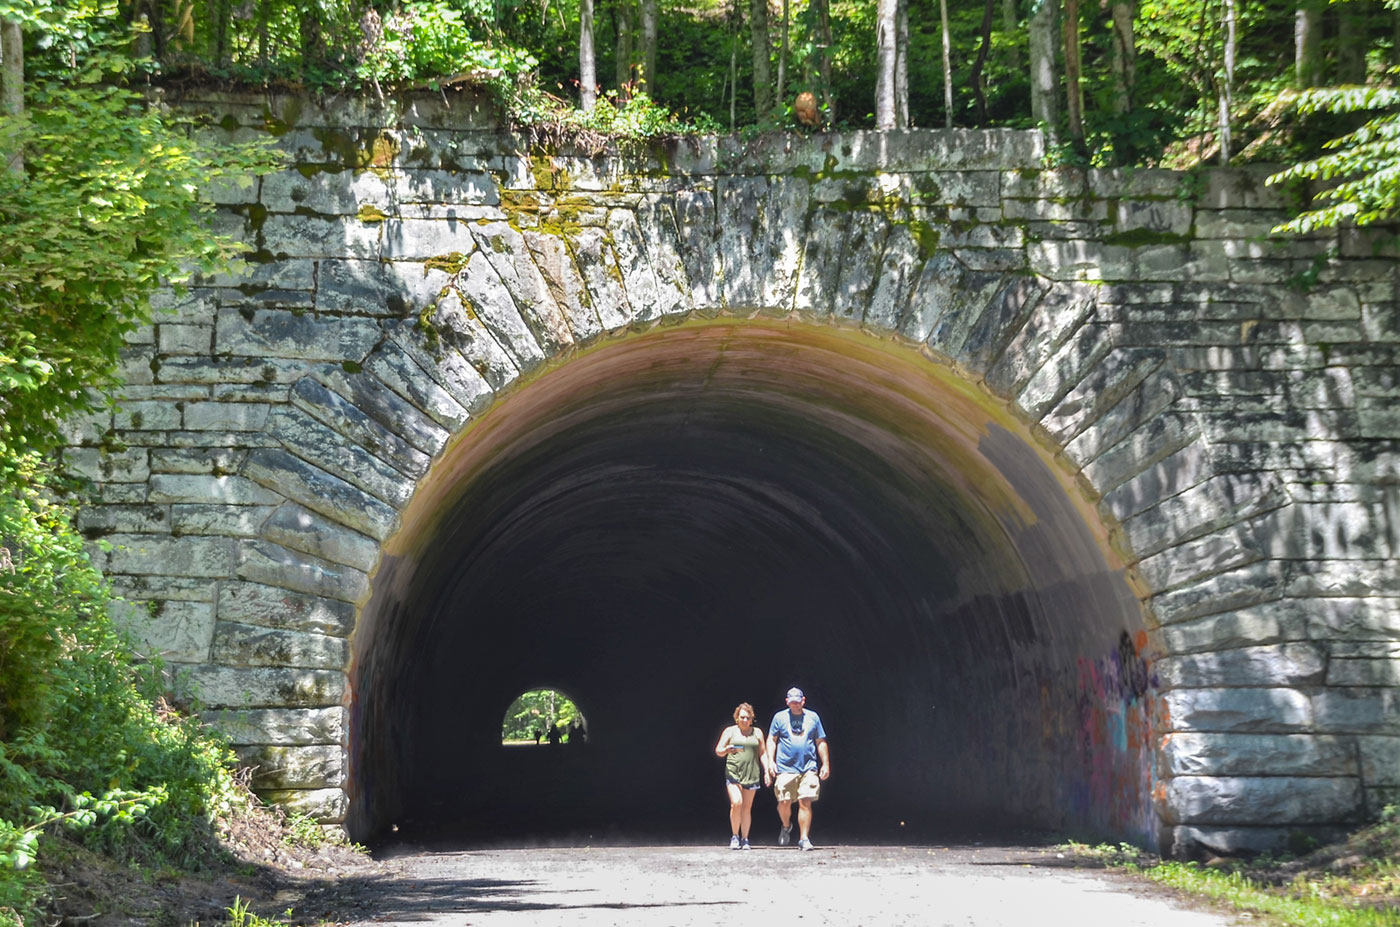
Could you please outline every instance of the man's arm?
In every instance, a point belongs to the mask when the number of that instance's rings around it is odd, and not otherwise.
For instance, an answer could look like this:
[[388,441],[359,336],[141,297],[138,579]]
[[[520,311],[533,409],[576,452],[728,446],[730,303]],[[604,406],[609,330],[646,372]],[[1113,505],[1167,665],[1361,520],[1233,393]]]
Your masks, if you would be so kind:
[[820,738],[817,742],[816,748],[820,761],[819,779],[825,780],[829,777],[830,771],[829,748],[825,738]]

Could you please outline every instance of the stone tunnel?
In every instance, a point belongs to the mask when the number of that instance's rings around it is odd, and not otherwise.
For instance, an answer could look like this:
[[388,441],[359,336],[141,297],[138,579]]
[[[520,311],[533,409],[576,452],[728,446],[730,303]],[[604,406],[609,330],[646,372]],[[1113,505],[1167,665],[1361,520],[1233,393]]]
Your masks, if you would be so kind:
[[[275,138],[290,166],[245,187],[214,190],[216,224],[251,247],[247,267],[159,295],[153,325],[131,336],[119,408],[72,425],[67,466],[95,487],[79,521],[126,605],[122,622],[228,735],[262,795],[369,840],[703,839],[724,829],[722,772],[710,749],[738,701],[752,702],[764,727],[790,684],[802,686],[831,734],[833,773],[817,813],[824,840],[922,840],[963,832],[1103,836],[1182,853],[1276,848],[1355,825],[1400,796],[1400,588],[1397,581],[1396,263],[1358,232],[1275,239],[1284,204],[1258,171],[1047,171],[1036,132],[932,131],[684,140],[596,152],[545,151],[504,129],[483,97],[459,91],[379,102],[206,95],[179,104],[214,113],[212,139]],[[523,689],[564,689],[590,719],[587,745],[521,751],[501,747],[501,713]]]

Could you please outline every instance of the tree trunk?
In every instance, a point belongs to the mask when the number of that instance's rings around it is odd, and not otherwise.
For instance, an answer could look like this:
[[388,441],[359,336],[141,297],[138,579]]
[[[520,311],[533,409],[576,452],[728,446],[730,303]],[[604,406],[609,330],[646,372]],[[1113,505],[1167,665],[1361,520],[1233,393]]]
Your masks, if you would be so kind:
[[770,54],[770,32],[767,0],[750,0],[750,25],[753,60],[753,85],[756,119],[761,124],[771,115],[772,105],[772,92]]
[[631,14],[631,0],[616,0],[614,7],[614,15],[616,31],[615,57],[615,74],[618,87],[619,98],[624,100],[630,97],[630,86],[632,79],[633,57],[633,30]]
[[1113,35],[1111,68],[1114,77],[1115,91],[1112,105],[1114,113],[1125,114],[1132,110],[1135,82],[1135,46],[1134,23],[1136,12],[1136,0],[1115,0],[1112,5],[1111,14]]
[[972,67],[969,81],[974,92],[978,126],[985,127],[988,121],[988,112],[983,71],[990,50],[992,27],[995,9],[995,0],[985,0],[980,33],[980,43],[977,55]]
[[734,132],[736,127],[737,103],[737,56],[739,40],[739,33],[742,23],[742,15],[740,0],[733,0],[732,17],[732,36],[729,78],[730,94],[730,133]]
[[1067,105],[1066,110],[1070,137],[1075,144],[1082,147],[1084,140],[1083,109],[1078,8],[1079,0],[1065,0],[1064,36],[1066,97]]
[[1053,141],[1058,133],[1057,78],[1055,46],[1056,0],[1040,0],[1031,15],[1029,23],[1029,49],[1031,68],[1031,102],[1033,119],[1046,127],[1049,138]]
[[777,74],[776,104],[781,109],[786,103],[786,76],[789,45],[790,0],[783,0],[780,30],[780,44]]
[[877,49],[877,69],[875,111],[875,129],[880,130],[894,129],[896,123],[896,96],[895,79],[896,75],[898,2],[894,0],[878,0],[876,29]]
[[1367,0],[1350,0],[1335,5],[1338,27],[1337,79],[1340,84],[1363,84],[1366,77],[1366,53],[1370,44],[1366,28],[1370,12]]
[[648,93],[654,97],[655,93],[654,89],[658,34],[659,0],[641,0],[640,7],[642,49],[641,54],[642,80]]
[[940,0],[941,35],[942,47],[942,63],[944,98],[945,114],[945,127],[951,128],[953,124],[953,99],[951,57],[950,52],[951,44],[947,0]]
[[[0,108],[6,117],[18,117],[24,114],[24,74],[23,31],[19,23],[7,20],[0,20]],[[17,147],[12,151],[4,152],[7,170],[13,173],[24,173],[23,150]]]
[[594,32],[594,9],[593,0],[580,0],[580,33],[579,48],[580,104],[583,112],[589,112],[596,104],[597,83]]
[[1295,85],[1299,90],[1317,86],[1320,75],[1322,10],[1318,0],[1303,0],[1296,9],[1294,34],[1295,42]]
[[221,68],[228,65],[230,56],[229,47],[229,32],[231,8],[231,0],[215,0],[215,47],[214,52],[216,64]]
[[899,0],[896,42],[896,63],[895,84],[896,106],[896,122],[899,128],[908,128],[910,124],[908,55],[909,49],[909,25],[908,0]]
[[1020,71],[1022,66],[1019,50],[1016,40],[1018,34],[1019,14],[1017,0],[1002,0],[1002,30],[1006,36],[1006,58],[1009,70],[1014,73]]
[[1219,159],[1222,166],[1229,165],[1231,154],[1231,115],[1236,46],[1236,9],[1234,0],[1224,0],[1223,18],[1224,22],[1223,70],[1219,96]]
[[832,40],[828,0],[812,0],[813,6],[817,9],[819,54],[818,67],[823,103],[826,109],[826,120],[828,124],[835,120],[835,111],[831,77],[831,52]]
[[309,2],[301,11],[298,25],[301,57],[302,74],[306,74],[314,64],[318,63],[323,57],[322,25],[319,15],[319,6]]

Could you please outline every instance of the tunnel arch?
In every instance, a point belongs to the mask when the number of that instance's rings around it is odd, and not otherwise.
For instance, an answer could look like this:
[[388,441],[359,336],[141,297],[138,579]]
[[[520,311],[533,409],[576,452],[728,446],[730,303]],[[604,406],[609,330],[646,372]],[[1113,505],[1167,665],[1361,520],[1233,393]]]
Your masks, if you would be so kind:
[[[962,827],[1044,827],[1155,841],[1153,741],[1161,710],[1148,667],[1153,628],[1141,590],[1085,487],[1013,408],[927,350],[853,329],[792,320],[696,319],[599,341],[519,384],[459,434],[423,479],[384,550],[353,639],[348,829],[362,839],[394,826],[480,836],[532,830],[637,831],[631,808],[647,807],[646,826],[673,836],[698,826],[717,775],[705,755],[736,701],[751,701],[764,725],[788,684],[802,685],[830,728],[836,774],[822,815],[833,829],[890,838]],[[567,770],[492,763],[488,740],[499,711],[473,726],[473,707],[516,692],[524,672],[552,678],[592,706],[590,717],[624,746],[572,758]],[[522,667],[520,641],[543,637],[555,644]]]

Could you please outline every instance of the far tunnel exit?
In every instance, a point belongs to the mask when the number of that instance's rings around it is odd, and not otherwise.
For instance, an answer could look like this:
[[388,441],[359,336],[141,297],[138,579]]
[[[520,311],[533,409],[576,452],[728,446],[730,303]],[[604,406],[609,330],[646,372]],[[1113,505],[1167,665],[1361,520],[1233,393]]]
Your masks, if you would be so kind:
[[[754,704],[760,728],[782,707],[782,694],[793,684],[822,716],[832,751],[832,773],[818,805],[816,829],[834,839],[915,839],[955,829],[1043,828],[1141,841],[1152,840],[1150,739],[1157,723],[1143,608],[1091,507],[1026,429],[986,393],[914,351],[857,334],[789,324],[732,322],[684,325],[593,348],[513,393],[487,414],[434,467],[388,548],[354,641],[351,835],[368,840],[392,825],[405,832],[468,840],[728,837],[721,764],[712,746],[739,701]],[[588,709],[589,749],[550,755],[501,751],[501,708],[535,681],[547,678]],[[772,814],[772,796],[760,796],[756,814]]]

